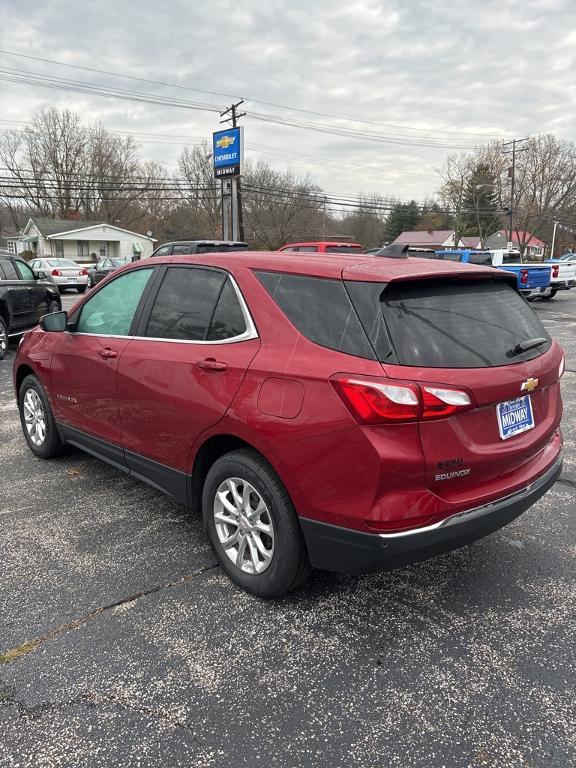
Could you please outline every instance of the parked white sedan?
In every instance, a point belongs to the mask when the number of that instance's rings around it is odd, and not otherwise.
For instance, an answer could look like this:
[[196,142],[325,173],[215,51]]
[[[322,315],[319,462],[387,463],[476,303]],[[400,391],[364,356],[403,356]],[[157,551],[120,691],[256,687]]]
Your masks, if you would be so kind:
[[47,258],[43,259],[33,259],[30,263],[31,268],[36,272],[44,272],[47,280],[56,284],[60,291],[69,288],[74,288],[80,293],[84,293],[86,289],[88,281],[88,270],[70,259],[60,258]]

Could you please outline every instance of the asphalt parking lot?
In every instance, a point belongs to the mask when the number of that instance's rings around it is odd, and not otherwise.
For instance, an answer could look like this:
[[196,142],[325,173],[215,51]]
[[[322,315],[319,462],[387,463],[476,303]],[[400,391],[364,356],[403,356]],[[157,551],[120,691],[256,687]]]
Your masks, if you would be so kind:
[[[563,380],[565,451],[564,474],[545,498],[510,526],[462,550],[391,572],[358,578],[316,573],[306,587],[282,600],[263,602],[235,589],[216,565],[199,520],[167,497],[77,450],[49,463],[33,458],[22,437],[10,379],[15,348],[0,365],[0,655],[0,767],[70,766],[315,767],[540,768],[576,766],[576,462],[574,450],[576,411],[576,290],[534,307],[567,352],[567,371]],[[78,298],[68,293],[65,307]]]

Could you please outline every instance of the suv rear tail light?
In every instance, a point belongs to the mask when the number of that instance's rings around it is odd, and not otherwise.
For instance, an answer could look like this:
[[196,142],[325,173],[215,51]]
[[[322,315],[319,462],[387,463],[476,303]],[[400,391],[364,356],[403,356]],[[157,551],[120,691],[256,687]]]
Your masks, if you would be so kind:
[[61,271],[57,269],[53,269],[51,273],[52,276],[62,276],[62,272]]
[[431,385],[419,385],[415,382],[389,379],[379,381],[354,377],[336,376],[330,380],[335,389],[355,419],[361,424],[375,424],[401,422],[409,422],[439,418],[444,418],[470,407],[472,402],[466,391]]
[[558,278],[559,274],[559,265],[554,265],[552,269],[552,277],[554,278]]
[[526,269],[521,269],[520,272],[520,280],[521,284],[526,285],[528,284],[528,270]]

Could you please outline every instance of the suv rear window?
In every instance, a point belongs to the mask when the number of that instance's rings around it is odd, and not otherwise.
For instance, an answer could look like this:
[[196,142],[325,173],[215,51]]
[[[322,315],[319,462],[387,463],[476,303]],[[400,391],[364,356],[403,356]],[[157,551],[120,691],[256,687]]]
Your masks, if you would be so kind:
[[337,245],[331,246],[325,246],[325,252],[328,253],[361,254],[362,250],[361,246]]
[[[540,320],[521,296],[509,285],[500,281],[463,281],[453,282],[431,280],[427,281],[393,283],[384,289],[381,283],[347,283],[348,289],[362,321],[381,360],[409,366],[460,368],[474,368],[500,366],[535,358],[547,350],[552,342]],[[547,343],[517,355],[510,353],[520,341],[544,337]]]
[[349,297],[343,282],[339,280],[260,271],[255,274],[290,321],[306,338],[322,346],[352,355],[370,359],[377,359]]

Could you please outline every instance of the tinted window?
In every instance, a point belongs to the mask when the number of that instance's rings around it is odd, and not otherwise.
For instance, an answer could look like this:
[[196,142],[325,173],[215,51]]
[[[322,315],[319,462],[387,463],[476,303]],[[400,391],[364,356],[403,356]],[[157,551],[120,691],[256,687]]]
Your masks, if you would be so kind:
[[170,267],[167,271],[159,290],[151,313],[145,335],[151,337],[182,340],[200,341],[205,339],[216,302],[219,296],[225,277],[223,273],[204,269],[183,267]]
[[4,261],[0,261],[0,280],[5,279],[6,279],[6,276],[4,272],[3,265]]
[[319,247],[315,246],[301,246],[299,247],[294,249],[295,251],[300,252],[317,252]]
[[357,356],[374,359],[375,355],[359,320],[342,281],[275,273],[258,272],[257,276],[288,318],[302,334],[312,341],[326,347]]
[[6,279],[11,280],[15,280],[20,279],[11,261],[9,260],[2,260],[2,264]]
[[125,336],[129,335],[132,321],[141,297],[153,270],[149,268],[135,270],[120,276],[97,291],[83,306],[76,327],[77,332],[87,333],[99,335],[110,335]]
[[200,243],[195,248],[195,253],[218,252],[241,251],[248,250],[248,244],[231,243]]
[[32,281],[35,279],[34,274],[32,270],[29,265],[21,261],[15,261],[14,263],[19,274],[22,279],[28,281]]
[[[189,254],[194,252],[194,247],[190,245],[174,245],[172,251],[172,255],[183,254]],[[158,255],[162,255],[159,252]]]
[[363,249],[359,246],[336,245],[338,246],[328,246],[324,249],[326,253],[332,253],[355,254],[361,254]]
[[469,259],[469,263],[477,265],[488,266],[492,265],[491,253],[471,253]]
[[503,259],[502,264],[518,264],[522,262],[521,257],[519,253],[512,253],[508,252],[503,254]]
[[246,331],[246,323],[238,297],[230,279],[228,278],[222,290],[215,310],[207,337],[207,340],[219,340],[236,337],[242,334]]
[[79,266],[73,260],[67,259],[50,259],[46,261],[50,266],[55,267],[75,268]]
[[[541,322],[526,302],[511,286],[500,281],[442,281],[433,280],[408,283],[393,283],[380,292],[381,310],[395,354],[396,360],[400,365],[431,367],[468,368],[500,366],[537,357],[550,347],[549,337]],[[518,355],[510,354],[519,342],[536,338],[547,338],[546,344]],[[371,286],[359,282],[356,286]]]
[[158,256],[167,255],[170,253],[171,248],[170,244],[166,246],[160,247],[154,254],[154,256]]

